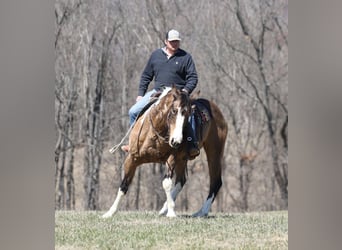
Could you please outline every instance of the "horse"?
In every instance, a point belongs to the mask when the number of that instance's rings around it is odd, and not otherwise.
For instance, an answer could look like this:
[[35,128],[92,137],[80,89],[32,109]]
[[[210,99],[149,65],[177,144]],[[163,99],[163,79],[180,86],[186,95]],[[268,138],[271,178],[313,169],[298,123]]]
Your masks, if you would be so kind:
[[[162,163],[166,165],[166,173],[162,182],[162,185],[166,195],[166,201],[158,214],[170,217],[177,217],[174,210],[176,197],[182,189],[186,181],[187,163],[189,159],[187,153],[186,128],[188,120],[194,105],[198,110],[197,133],[199,141],[199,147],[204,149],[206,154],[209,169],[210,185],[209,193],[201,208],[192,216],[197,217],[208,216],[209,211],[214,200],[222,184],[221,174],[222,170],[224,148],[228,130],[227,124],[218,106],[212,102],[205,99],[191,99],[187,94],[174,87],[166,87],[156,101],[141,115],[139,115],[134,124],[129,137],[129,145],[130,149],[124,161],[124,175],[115,200],[111,207],[102,217],[107,218],[113,216],[117,211],[121,198],[126,194],[135,174],[137,167],[144,163]],[[173,186],[172,179],[175,173],[175,183]]]

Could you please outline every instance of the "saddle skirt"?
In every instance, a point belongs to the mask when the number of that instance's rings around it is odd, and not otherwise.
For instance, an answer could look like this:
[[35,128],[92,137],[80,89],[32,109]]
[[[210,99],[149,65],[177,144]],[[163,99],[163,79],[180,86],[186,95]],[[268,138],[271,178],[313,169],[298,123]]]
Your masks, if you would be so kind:
[[200,141],[203,137],[203,133],[207,127],[207,126],[212,118],[212,114],[210,108],[209,101],[205,99],[200,98],[193,101],[192,104],[195,120],[195,122],[197,137]]

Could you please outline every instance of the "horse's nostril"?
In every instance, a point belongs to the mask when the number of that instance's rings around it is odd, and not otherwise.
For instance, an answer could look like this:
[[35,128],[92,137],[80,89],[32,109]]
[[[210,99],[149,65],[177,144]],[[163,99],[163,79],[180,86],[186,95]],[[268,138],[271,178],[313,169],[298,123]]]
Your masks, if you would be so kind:
[[181,144],[177,142],[173,139],[175,138],[172,138],[170,143],[172,147],[176,148]]

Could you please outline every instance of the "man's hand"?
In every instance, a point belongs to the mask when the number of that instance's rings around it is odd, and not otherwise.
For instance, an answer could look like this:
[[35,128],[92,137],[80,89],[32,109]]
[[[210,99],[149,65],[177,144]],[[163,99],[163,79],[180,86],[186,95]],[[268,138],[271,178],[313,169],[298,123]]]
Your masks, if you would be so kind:
[[183,88],[181,91],[187,94],[189,94],[188,90]]
[[141,96],[137,96],[136,101],[137,102],[143,97]]

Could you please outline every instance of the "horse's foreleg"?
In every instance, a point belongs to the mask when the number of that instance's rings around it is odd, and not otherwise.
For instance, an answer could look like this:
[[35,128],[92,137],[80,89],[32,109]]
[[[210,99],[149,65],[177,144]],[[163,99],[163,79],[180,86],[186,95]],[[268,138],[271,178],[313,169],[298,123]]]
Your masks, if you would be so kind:
[[160,214],[164,214],[167,210],[166,216],[169,217],[176,217],[175,210],[174,212],[175,203],[175,199],[180,190],[179,185],[172,188],[172,178],[174,173],[175,165],[176,167],[175,162],[176,163],[174,155],[171,155],[167,161],[166,163],[167,167],[167,172],[162,182],[162,185],[164,189],[166,196],[166,201],[162,209],[159,213]]
[[167,206],[167,212],[166,216],[169,217],[176,217],[175,211],[174,210],[175,204],[174,199],[173,199],[171,194],[172,186],[172,178],[167,176],[163,179],[162,185],[166,194],[166,196],[167,202],[166,200]]
[[130,185],[133,179],[137,165],[131,159],[129,155],[125,160],[124,167],[125,174],[118,191],[117,196],[114,202],[111,207],[102,217],[104,218],[108,218],[112,216],[117,212],[120,201],[125,194],[127,193],[129,185]]
[[[175,170],[176,178],[175,185],[171,190],[171,198],[174,204],[175,201],[178,195],[181,191],[186,181],[186,176],[185,171],[187,162],[183,160],[178,160],[177,165],[176,163]],[[168,208],[169,204],[168,199],[167,199],[162,208],[159,212],[159,215],[164,215],[170,212]],[[174,160],[173,162],[172,160],[172,164],[175,164]]]
[[[172,188],[171,193],[171,197],[173,201],[175,201],[177,197],[181,190],[182,190],[183,186],[181,183],[182,182],[176,182],[175,186]],[[168,210],[168,203],[166,200],[162,208],[159,212],[159,215],[163,215],[167,214]]]

